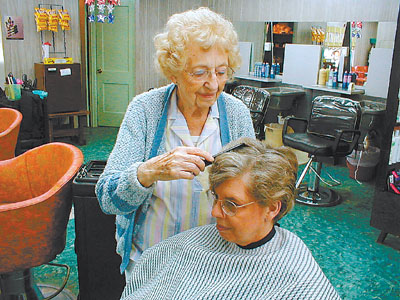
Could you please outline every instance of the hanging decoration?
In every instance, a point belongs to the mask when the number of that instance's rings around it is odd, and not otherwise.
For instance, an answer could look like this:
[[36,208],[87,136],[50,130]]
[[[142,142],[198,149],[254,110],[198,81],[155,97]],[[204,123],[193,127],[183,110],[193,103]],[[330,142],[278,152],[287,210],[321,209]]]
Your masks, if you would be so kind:
[[85,0],[85,3],[88,7],[89,14],[88,19],[90,23],[94,22],[95,20],[95,14],[94,16],[95,10],[95,0]]
[[[89,16],[88,14],[88,19],[89,23],[93,23],[97,20],[98,23],[103,23],[108,22],[106,23],[113,24],[115,19],[115,15],[113,15],[113,11],[115,7],[121,5],[119,0],[85,0],[85,4],[88,6]],[[96,12],[96,7],[97,9],[97,15]]]
[[358,21],[359,22],[354,22],[354,20],[351,24],[351,46],[353,51],[357,43],[357,40],[361,38],[362,34],[362,22]]

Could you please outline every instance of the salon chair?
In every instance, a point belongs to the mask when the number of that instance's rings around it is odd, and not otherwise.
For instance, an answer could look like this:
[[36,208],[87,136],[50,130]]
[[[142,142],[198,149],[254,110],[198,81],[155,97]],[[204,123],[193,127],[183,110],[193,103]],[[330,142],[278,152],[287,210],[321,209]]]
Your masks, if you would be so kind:
[[0,160],[4,160],[12,158],[15,156],[15,150],[17,142],[20,126],[22,119],[22,114],[18,111],[14,109],[8,108],[0,108]]
[[64,249],[66,241],[66,231],[72,204],[72,180],[83,162],[83,153],[74,146],[63,143],[49,143],[30,150],[12,159],[0,161],[0,300],[26,299],[31,300],[44,299],[39,287],[35,284],[31,268],[45,264],[66,268],[66,277],[62,286],[55,292],[53,296],[61,293],[68,279],[69,273],[69,266],[57,264],[50,264]]
[[264,119],[267,109],[269,102],[270,96],[268,92],[262,89],[255,87],[243,85],[235,87],[232,93],[233,96],[241,100],[249,108],[256,136],[256,138],[261,140],[265,138],[264,125]]
[[[297,195],[296,201],[305,204],[313,206],[333,206],[340,203],[340,195],[330,188],[320,186],[320,180],[329,185],[333,186],[341,184],[330,176],[331,183],[325,181],[321,178],[322,160],[328,158],[333,158],[335,164],[339,158],[350,154],[357,145],[360,136],[359,125],[361,117],[361,108],[359,103],[350,99],[330,96],[318,96],[312,101],[311,112],[308,119],[289,117],[285,119],[282,135],[283,144],[290,147],[303,151],[309,154],[309,159],[305,167],[296,183]],[[301,184],[308,170],[309,172],[309,180],[307,185]],[[295,129],[294,133],[288,131],[289,127]]]

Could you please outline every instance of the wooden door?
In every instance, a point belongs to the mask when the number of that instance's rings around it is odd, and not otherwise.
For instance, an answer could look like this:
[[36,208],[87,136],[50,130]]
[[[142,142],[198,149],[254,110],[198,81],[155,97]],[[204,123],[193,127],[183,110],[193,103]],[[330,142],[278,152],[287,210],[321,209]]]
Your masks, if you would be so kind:
[[121,0],[121,6],[117,6],[114,10],[115,19],[114,24],[100,23],[96,23],[96,48],[95,73],[96,89],[93,90],[97,95],[98,126],[111,126],[118,127],[123,119],[126,109],[134,94],[135,73],[134,70],[135,62],[134,35],[135,29],[134,6],[134,1],[126,0]]

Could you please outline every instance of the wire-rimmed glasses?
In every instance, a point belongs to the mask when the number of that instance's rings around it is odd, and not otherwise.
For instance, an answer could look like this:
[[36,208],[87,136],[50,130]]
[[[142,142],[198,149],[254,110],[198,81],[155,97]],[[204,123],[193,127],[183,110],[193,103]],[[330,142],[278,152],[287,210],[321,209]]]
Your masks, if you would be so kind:
[[217,199],[216,193],[211,190],[208,190],[207,193],[209,197],[213,200],[213,206],[214,206],[218,203],[216,202],[221,202],[221,206],[222,210],[226,215],[231,216],[235,216],[237,212],[238,208],[246,207],[247,206],[257,202],[257,201],[250,202],[242,205],[239,205],[229,200],[223,199],[221,200]]
[[215,68],[214,70],[210,70],[205,68],[198,68],[194,70],[191,72],[186,71],[186,73],[192,77],[195,81],[206,81],[212,73],[214,73],[219,81],[223,81],[227,80],[231,78],[234,72],[230,67],[224,66],[220,66],[222,67]]

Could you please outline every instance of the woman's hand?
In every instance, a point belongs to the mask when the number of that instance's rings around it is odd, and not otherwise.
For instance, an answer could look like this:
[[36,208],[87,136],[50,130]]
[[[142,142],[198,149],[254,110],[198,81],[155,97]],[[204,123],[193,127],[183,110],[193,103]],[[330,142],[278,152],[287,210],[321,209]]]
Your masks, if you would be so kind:
[[155,182],[160,180],[162,181],[166,181],[178,179],[192,179],[202,171],[204,171],[205,165],[204,160],[211,161],[211,163],[214,159],[211,154],[198,148],[192,147],[178,147],[166,153],[152,158],[140,165],[137,172],[138,180],[143,186],[148,187]]

